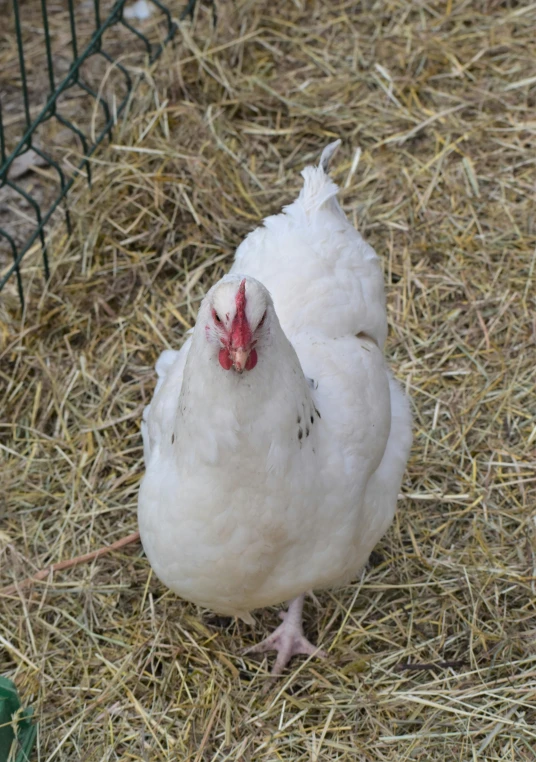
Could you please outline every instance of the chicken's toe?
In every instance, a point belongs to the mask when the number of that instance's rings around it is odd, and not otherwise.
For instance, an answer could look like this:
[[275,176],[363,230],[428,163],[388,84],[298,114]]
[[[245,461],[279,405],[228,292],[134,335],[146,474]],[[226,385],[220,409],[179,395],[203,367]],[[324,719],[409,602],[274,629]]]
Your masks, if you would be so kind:
[[277,651],[277,657],[272,672],[273,676],[280,675],[293,656],[298,655],[316,656],[320,658],[325,658],[327,654],[318,647],[314,646],[303,634],[301,613],[303,606],[303,595],[292,601],[287,612],[281,612],[282,624],[278,626],[274,632],[261,642],[247,649],[245,653],[265,653],[273,650]]

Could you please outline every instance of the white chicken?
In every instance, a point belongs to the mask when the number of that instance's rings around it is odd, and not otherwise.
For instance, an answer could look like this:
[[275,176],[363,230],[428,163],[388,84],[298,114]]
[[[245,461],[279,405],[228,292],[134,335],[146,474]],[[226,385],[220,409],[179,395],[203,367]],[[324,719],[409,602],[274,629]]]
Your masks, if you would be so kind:
[[203,607],[252,622],[252,609],[291,601],[280,627],[252,651],[278,650],[273,673],[279,674],[294,654],[322,654],[304,636],[301,622],[304,593],[346,583],[362,569],[373,548],[391,524],[412,440],[410,404],[386,367],[383,351],[387,328],[382,270],[376,254],[349,222],[336,199],[338,188],[326,173],[329,160],[341,141],[336,141],[324,149],[319,166],[303,170],[304,184],[297,200],[248,236],[239,247],[230,273],[213,286],[201,303],[195,327],[180,350],[163,352],[156,365],[158,380],[154,397],[144,414],[142,424],[146,470],[140,489],[138,513],[142,544],[156,576],[176,594]]

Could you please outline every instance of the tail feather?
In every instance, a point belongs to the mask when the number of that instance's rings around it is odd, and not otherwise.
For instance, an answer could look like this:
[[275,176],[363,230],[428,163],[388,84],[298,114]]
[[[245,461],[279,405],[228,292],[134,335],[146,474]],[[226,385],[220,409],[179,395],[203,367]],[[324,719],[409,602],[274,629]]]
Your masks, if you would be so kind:
[[307,213],[317,210],[337,195],[339,189],[337,185],[327,174],[330,161],[341,144],[340,139],[325,147],[322,153],[318,166],[310,166],[305,168],[301,173],[304,180],[304,184],[298,199]]
[[326,173],[328,172],[331,159],[337,151],[342,143],[341,139],[338,139],[327,146],[323,149],[319,163],[319,167]]

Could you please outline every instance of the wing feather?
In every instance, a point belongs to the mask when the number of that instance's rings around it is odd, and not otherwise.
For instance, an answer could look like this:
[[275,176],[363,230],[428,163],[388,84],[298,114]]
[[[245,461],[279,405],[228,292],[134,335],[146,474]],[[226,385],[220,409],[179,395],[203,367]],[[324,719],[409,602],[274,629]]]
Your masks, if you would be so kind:
[[141,428],[143,443],[145,465],[148,466],[150,460],[157,451],[162,438],[168,435],[175,417],[176,409],[182,385],[183,373],[191,342],[190,334],[180,350],[165,350],[159,357],[156,363],[157,382],[152,401],[144,410],[142,417]]

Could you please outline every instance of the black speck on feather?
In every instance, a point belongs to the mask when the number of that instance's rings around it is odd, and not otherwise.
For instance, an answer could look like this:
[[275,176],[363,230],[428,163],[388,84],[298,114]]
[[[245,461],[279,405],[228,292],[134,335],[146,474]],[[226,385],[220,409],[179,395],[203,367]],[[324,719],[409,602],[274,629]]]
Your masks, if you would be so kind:
[[298,431],[298,439],[301,440],[303,436],[303,431],[301,427],[300,427]]
[[175,440],[175,435],[173,432],[171,439],[171,443],[173,444]]

